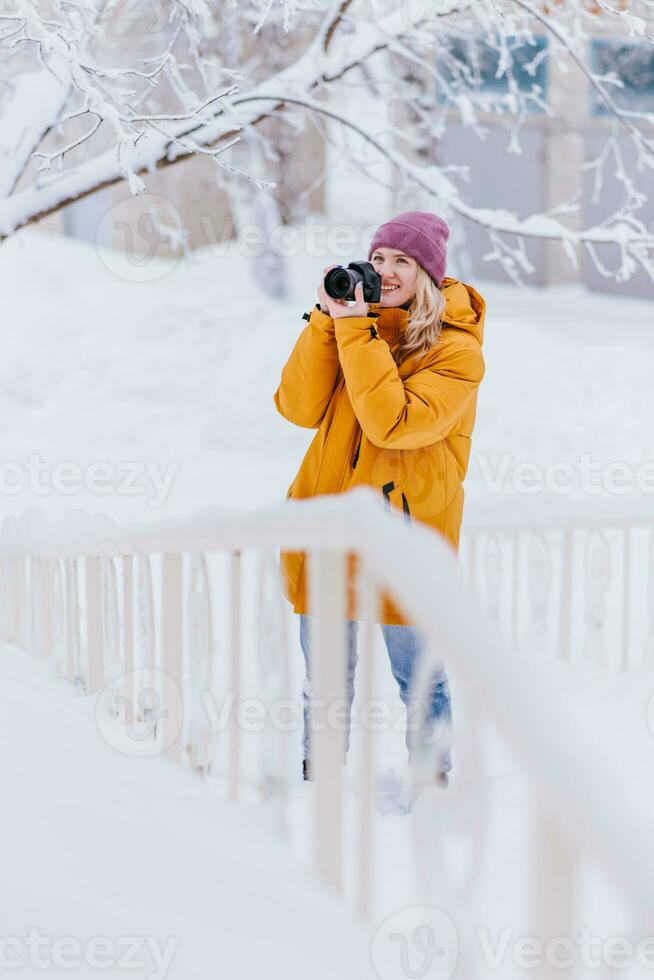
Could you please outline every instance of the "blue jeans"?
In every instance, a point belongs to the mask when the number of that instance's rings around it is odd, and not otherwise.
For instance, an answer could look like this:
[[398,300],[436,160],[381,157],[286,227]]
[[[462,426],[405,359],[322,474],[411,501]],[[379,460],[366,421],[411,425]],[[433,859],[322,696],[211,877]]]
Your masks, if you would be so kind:
[[[417,627],[385,624],[380,624],[388,654],[393,675],[398,684],[400,696],[410,719],[417,718],[416,710],[419,706],[411,701],[411,684],[423,647],[421,632]],[[451,724],[451,703],[448,679],[445,670],[441,669],[434,673],[429,691],[424,734],[427,741],[432,737],[435,742],[443,731],[448,735]],[[306,680],[303,691],[304,719],[303,751],[305,760],[310,756],[310,700],[311,678],[309,633],[310,617],[300,614],[300,641],[305,660]],[[357,661],[357,642],[359,623],[354,620],[347,620],[347,636],[346,701],[349,720],[354,697],[354,680]],[[452,767],[450,751],[446,751],[440,760],[440,772],[447,773]],[[350,735],[349,726],[346,735],[346,752],[349,747]],[[411,755],[410,734],[407,730],[406,742]]]

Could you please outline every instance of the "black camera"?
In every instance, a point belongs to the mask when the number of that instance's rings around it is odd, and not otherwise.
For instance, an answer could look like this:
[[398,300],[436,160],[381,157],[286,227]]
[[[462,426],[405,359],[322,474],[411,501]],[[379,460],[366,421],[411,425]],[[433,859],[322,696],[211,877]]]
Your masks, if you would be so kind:
[[326,274],[324,281],[324,288],[328,295],[335,299],[344,300],[355,300],[355,287],[360,281],[363,285],[363,293],[364,301],[368,303],[380,303],[382,278],[375,270],[372,263],[364,262],[351,262],[347,268],[340,266],[335,267]]

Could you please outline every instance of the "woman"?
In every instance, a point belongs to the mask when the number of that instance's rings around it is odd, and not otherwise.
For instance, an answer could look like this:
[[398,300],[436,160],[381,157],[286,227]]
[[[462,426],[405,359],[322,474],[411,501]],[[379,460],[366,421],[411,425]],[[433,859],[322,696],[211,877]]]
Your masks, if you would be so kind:
[[[441,218],[429,212],[405,211],[381,226],[373,237],[368,257],[383,280],[380,303],[366,305],[360,284],[353,305],[329,297],[320,283],[317,303],[285,366],[274,400],[278,411],[296,425],[318,429],[287,495],[296,499],[343,492],[359,484],[371,485],[382,493],[387,505],[439,531],[457,551],[463,507],[463,481],[467,469],[479,385],[485,372],[482,348],[485,301],[471,286],[444,276],[449,228]],[[411,712],[410,685],[424,643],[419,630],[408,623],[389,595],[382,595],[380,622],[392,669],[406,707]],[[300,619],[300,637],[307,667],[305,697],[304,772],[308,779],[309,737],[309,627],[304,553],[281,554],[286,593]],[[355,582],[356,558],[348,555],[348,702],[353,704],[357,633]],[[451,709],[447,678],[443,669],[434,678],[427,715],[434,728],[450,727]],[[447,750],[441,751],[435,783],[447,787],[451,759]]]

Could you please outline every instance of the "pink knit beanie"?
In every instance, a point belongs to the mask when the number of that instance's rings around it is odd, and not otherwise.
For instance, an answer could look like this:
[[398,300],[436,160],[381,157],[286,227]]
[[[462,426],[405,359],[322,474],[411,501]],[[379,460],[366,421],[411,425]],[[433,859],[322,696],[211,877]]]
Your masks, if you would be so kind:
[[446,245],[450,232],[449,225],[434,213],[422,211],[405,211],[381,225],[373,237],[368,256],[369,261],[376,248],[385,247],[396,249],[405,253],[417,261],[428,273],[439,288],[445,275],[446,261]]

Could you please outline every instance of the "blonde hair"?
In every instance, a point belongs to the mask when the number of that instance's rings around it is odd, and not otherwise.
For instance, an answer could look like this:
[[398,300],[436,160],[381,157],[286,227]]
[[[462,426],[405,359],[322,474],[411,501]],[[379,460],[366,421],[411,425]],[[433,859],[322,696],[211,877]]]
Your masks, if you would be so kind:
[[415,353],[425,354],[437,344],[441,334],[446,303],[444,295],[423,267],[418,264],[415,279],[416,293],[409,309],[409,320],[396,353],[395,360],[398,365]]

